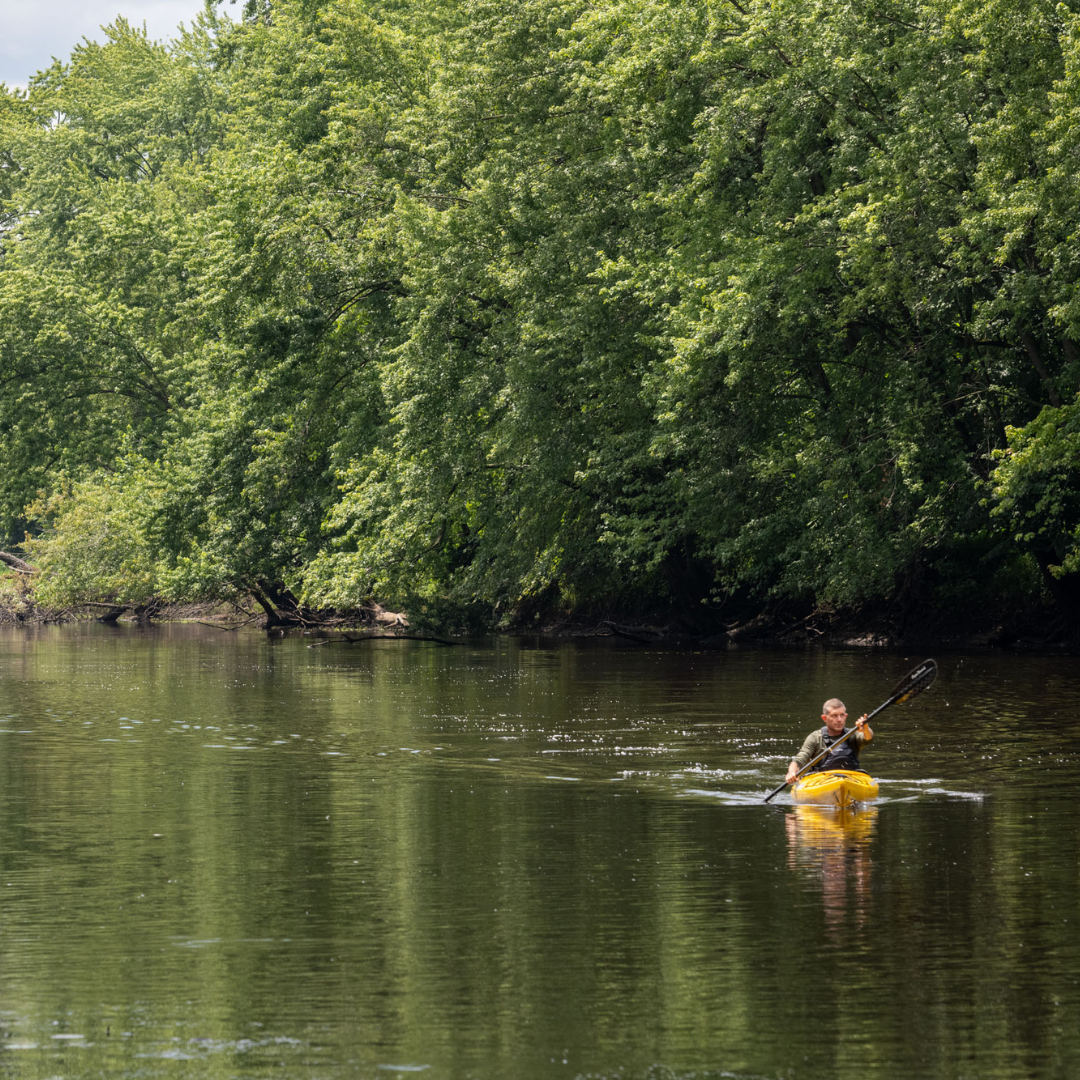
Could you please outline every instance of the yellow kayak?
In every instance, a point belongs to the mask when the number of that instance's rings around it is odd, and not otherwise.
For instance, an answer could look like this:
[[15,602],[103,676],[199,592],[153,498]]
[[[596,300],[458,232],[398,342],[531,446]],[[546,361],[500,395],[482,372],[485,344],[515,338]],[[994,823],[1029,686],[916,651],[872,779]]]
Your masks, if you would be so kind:
[[824,770],[807,774],[795,782],[792,788],[792,799],[799,802],[845,806],[874,799],[879,795],[879,784],[866,773],[847,770]]

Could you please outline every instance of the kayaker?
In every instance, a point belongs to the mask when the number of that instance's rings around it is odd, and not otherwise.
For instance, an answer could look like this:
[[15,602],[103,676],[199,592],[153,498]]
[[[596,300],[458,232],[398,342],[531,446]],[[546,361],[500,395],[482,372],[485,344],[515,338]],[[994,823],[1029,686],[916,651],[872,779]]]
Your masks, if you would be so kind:
[[[844,704],[839,698],[831,698],[824,703],[822,717],[823,727],[811,733],[796,756],[790,762],[785,781],[790,784],[802,768],[845,734],[845,725],[848,713]],[[855,732],[832,754],[826,755],[811,771],[815,772],[826,769],[845,769],[866,772],[859,763],[859,753],[873,738],[873,731],[866,723],[867,713],[855,721]]]

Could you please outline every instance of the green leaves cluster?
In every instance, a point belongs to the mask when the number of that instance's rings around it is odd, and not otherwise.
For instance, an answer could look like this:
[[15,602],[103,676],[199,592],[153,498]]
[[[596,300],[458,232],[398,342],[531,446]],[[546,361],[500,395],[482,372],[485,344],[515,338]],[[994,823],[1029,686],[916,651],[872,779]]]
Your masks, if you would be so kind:
[[[233,23],[211,2],[193,28],[163,47],[122,22],[0,104],[0,508],[8,535],[30,528],[46,566],[82,559],[87,572],[57,594],[205,596],[251,591],[348,608],[375,594],[393,602],[451,600],[509,612],[533,602],[699,604],[732,595],[846,605],[918,589],[969,591],[991,574],[1033,558],[1058,585],[1080,569],[1080,507],[1071,496],[1079,371],[1076,249],[1079,5],[1038,0],[887,0],[883,3],[758,0],[465,0],[285,0]],[[75,542],[96,516],[136,552],[141,570]]]

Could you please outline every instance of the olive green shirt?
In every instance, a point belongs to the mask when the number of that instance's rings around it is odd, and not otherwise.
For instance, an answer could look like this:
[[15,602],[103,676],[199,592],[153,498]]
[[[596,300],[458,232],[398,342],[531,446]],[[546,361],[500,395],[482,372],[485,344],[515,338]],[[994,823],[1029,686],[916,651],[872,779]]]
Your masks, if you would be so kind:
[[[800,769],[806,765],[826,749],[822,729],[820,728],[810,734],[806,739],[802,747],[794,759]],[[868,741],[861,732],[857,731],[847,739],[845,745],[851,744],[857,758]]]

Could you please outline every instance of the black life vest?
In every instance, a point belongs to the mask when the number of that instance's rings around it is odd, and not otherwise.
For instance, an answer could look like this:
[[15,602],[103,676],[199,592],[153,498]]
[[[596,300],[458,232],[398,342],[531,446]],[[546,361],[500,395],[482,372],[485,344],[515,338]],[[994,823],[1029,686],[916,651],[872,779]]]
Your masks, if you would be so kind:
[[[826,755],[809,771],[813,772],[826,770],[841,769],[866,772],[859,763],[857,746],[853,744],[854,736],[851,736],[840,746],[834,751]],[[828,748],[841,739],[852,729],[847,729],[836,736],[829,734],[827,727],[822,726],[823,745]]]

